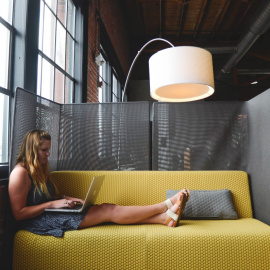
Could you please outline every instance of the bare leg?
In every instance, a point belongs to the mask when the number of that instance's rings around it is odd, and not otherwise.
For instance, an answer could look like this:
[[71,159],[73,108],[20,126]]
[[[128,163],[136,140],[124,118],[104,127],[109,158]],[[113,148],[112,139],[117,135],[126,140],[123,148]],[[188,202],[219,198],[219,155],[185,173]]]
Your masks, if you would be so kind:
[[[137,223],[138,224],[161,224],[165,225],[168,219],[168,216],[166,212],[165,212],[158,214],[145,219]],[[179,206],[178,204],[175,204],[170,208],[172,212],[176,213]],[[173,225],[173,220],[171,220],[168,225],[170,227],[174,226]]]
[[[153,205],[145,206],[121,206],[110,204],[103,204],[91,207],[82,222],[79,226],[80,229],[89,227],[97,225],[101,223],[107,222],[111,222],[119,224],[150,224],[148,223],[157,224],[165,224],[168,217],[166,213],[167,207],[164,202]],[[176,213],[178,206],[176,202],[180,195],[186,192],[182,191],[182,192],[175,195],[171,198],[173,205],[170,209]]]

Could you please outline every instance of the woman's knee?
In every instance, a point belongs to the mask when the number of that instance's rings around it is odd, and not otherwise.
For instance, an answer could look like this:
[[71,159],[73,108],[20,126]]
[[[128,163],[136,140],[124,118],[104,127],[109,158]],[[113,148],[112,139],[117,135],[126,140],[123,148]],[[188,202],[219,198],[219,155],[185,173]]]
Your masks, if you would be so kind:
[[105,222],[110,222],[113,211],[116,205],[105,203],[104,204],[96,205],[92,206],[88,211],[85,217],[79,227],[80,229],[92,226]]
[[105,211],[113,211],[115,209],[116,205],[114,204],[107,203],[103,203],[98,206],[100,209],[98,210]]

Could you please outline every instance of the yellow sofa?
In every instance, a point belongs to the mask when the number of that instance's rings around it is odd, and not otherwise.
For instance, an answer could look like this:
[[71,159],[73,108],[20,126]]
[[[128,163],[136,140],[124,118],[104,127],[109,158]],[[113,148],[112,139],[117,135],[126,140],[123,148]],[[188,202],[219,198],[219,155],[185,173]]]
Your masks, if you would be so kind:
[[82,230],[66,232],[63,238],[58,238],[51,236],[39,236],[23,230],[17,232],[14,242],[13,269],[107,269],[270,269],[270,227],[252,217],[251,201],[247,173],[240,171],[195,171],[189,172],[143,171],[65,171],[51,174],[61,193],[83,198],[93,175],[105,175],[105,181],[98,197],[98,203],[108,202],[123,205],[144,205],[156,203],[166,199],[166,190],[188,188],[192,190],[207,190],[228,189],[232,191],[233,200],[239,219],[235,220],[182,220],[178,228],[170,228],[160,225],[124,225],[106,224]]

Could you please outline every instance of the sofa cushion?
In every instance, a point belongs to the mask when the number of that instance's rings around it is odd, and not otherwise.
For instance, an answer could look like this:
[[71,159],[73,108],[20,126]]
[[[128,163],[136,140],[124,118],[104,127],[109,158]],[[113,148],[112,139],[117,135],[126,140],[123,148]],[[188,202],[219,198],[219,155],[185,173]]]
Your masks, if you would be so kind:
[[22,230],[16,234],[14,247],[13,270],[32,269],[44,270],[51,269],[63,270],[70,269],[135,269],[153,269],[157,270],[170,269],[262,269],[269,269],[270,261],[270,226],[251,218],[241,218],[236,220],[182,220],[178,228],[169,228],[165,226],[148,224],[144,225],[122,225],[106,224],[86,229],[66,232],[63,238],[36,235]]
[[[186,205],[185,209],[183,213],[182,219],[237,219],[238,217],[233,204],[232,198],[231,191],[227,189],[223,189],[221,190],[191,190],[190,192],[191,194],[190,199]],[[171,197],[179,191],[176,190],[167,190],[167,198]]]

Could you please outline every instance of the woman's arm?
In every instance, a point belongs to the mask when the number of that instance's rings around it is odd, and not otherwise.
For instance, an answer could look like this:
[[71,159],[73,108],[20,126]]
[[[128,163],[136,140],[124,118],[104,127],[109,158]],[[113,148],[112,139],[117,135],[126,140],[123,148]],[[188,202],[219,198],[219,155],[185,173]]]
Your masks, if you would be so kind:
[[52,208],[73,207],[77,203],[73,201],[69,201],[68,200],[69,204],[67,204],[67,199],[63,199],[51,201],[38,205],[30,206],[26,206],[27,196],[31,186],[31,181],[27,172],[26,169],[19,165],[17,165],[12,172],[10,176],[9,187],[9,194],[12,211],[14,216],[16,220],[22,220],[35,217],[43,213],[46,208]]

